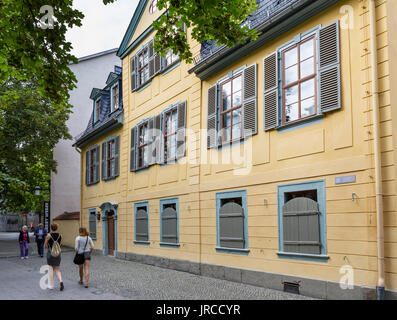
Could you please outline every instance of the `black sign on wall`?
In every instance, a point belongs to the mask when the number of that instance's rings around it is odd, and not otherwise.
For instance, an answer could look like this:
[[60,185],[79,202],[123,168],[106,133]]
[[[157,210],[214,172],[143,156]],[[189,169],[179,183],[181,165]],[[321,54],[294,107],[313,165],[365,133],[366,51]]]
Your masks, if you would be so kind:
[[50,220],[50,202],[48,201],[44,201],[44,227],[48,230],[49,230]]

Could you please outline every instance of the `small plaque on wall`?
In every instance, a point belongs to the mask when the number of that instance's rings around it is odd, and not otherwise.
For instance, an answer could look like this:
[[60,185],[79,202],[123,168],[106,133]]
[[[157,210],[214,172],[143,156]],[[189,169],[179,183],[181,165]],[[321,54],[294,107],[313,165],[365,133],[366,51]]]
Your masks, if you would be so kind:
[[335,184],[340,184],[351,183],[355,183],[356,181],[356,175],[349,175],[351,176],[346,176],[336,177],[335,180]]

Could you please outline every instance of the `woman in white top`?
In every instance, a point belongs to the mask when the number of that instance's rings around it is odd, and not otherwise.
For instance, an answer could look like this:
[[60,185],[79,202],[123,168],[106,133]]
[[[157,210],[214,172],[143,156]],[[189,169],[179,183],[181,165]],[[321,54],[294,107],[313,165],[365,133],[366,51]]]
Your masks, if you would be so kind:
[[86,228],[82,227],[79,230],[79,236],[76,237],[75,242],[75,250],[80,254],[84,254],[84,263],[79,266],[79,271],[80,279],[79,284],[83,284],[83,277],[85,272],[85,288],[88,288],[89,274],[89,270],[91,258],[91,254],[93,250],[94,246],[92,239],[89,237],[89,233]]

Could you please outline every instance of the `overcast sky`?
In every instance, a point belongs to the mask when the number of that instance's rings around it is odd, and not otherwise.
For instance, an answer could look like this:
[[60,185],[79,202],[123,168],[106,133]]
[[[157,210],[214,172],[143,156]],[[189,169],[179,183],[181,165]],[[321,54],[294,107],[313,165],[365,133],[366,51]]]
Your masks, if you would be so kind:
[[69,29],[66,35],[67,41],[71,42],[73,47],[72,54],[78,58],[114,48],[118,48],[120,44],[139,1],[140,0],[118,0],[111,4],[105,6],[102,0],[73,0],[73,7],[83,13],[85,17],[82,21],[82,26]]

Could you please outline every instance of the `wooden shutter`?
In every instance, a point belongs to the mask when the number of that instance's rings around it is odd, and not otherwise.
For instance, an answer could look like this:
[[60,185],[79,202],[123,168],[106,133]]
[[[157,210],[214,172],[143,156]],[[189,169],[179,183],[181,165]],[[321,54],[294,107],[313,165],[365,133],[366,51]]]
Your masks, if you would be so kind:
[[178,243],[177,228],[177,213],[175,209],[171,207],[168,207],[163,210],[162,215],[162,237],[161,241],[167,243]]
[[244,231],[244,214],[242,206],[234,202],[226,202],[219,210],[219,234],[220,246],[226,248],[245,248]]
[[136,169],[136,129],[138,128],[134,127],[131,130],[131,138],[130,157],[130,171],[135,171]]
[[264,58],[264,71],[263,69],[264,75],[264,130],[266,131],[278,127],[278,63],[278,53],[274,51],[274,53]]
[[94,240],[96,239],[96,217],[95,213],[97,212],[89,212],[89,230],[91,238]]
[[95,183],[99,182],[100,178],[100,147],[99,144],[96,148],[95,153],[95,171],[94,169],[95,175],[94,181]]
[[248,137],[257,133],[257,69],[257,65],[253,64],[245,69],[243,75],[243,113],[244,137]]
[[141,207],[137,210],[135,218],[136,219],[135,224],[135,240],[138,241],[148,241],[148,217],[146,208]]
[[147,141],[148,147],[148,166],[149,166],[155,163],[155,158],[153,158],[153,150],[155,147],[154,142],[153,144],[154,132],[154,122],[155,118],[153,117],[151,117],[148,121],[148,143]]
[[86,185],[89,185],[90,183],[90,167],[89,163],[90,165],[89,159],[90,161],[89,156],[90,152],[88,150],[86,153]]
[[208,93],[207,116],[207,148],[212,148],[217,146],[217,90],[217,85],[214,85],[208,89]]
[[107,143],[105,142],[103,143],[102,144],[102,179],[105,180],[107,179],[107,161],[106,163],[107,154],[106,149],[107,151]]
[[323,113],[342,108],[341,107],[341,90],[340,67],[340,57],[339,34],[339,20],[320,29],[319,34],[319,102],[320,108]]
[[149,78],[151,78],[156,74],[155,69],[155,57],[156,55],[154,51],[154,39],[153,39],[149,42],[148,46],[149,54]]
[[114,156],[114,169],[113,176],[115,177],[119,176],[120,160],[120,136],[117,136],[115,139]]
[[131,88],[131,92],[135,90],[137,86],[137,79],[136,74],[137,74],[136,70],[137,66],[136,60],[136,56],[135,55],[130,58],[130,76]]
[[178,103],[177,110],[177,127],[176,148],[177,146],[176,154],[176,158],[179,159],[185,156],[186,148],[186,101],[179,104]]
[[152,149],[152,156],[156,164],[161,162],[161,151],[162,141],[161,122],[161,114],[160,114],[155,117],[154,126],[154,143],[153,141],[154,146]]
[[321,252],[319,216],[319,210],[318,203],[311,199],[304,197],[299,197],[291,200],[284,204],[282,209],[283,211],[283,249],[285,252],[289,252],[313,254],[320,254]]

